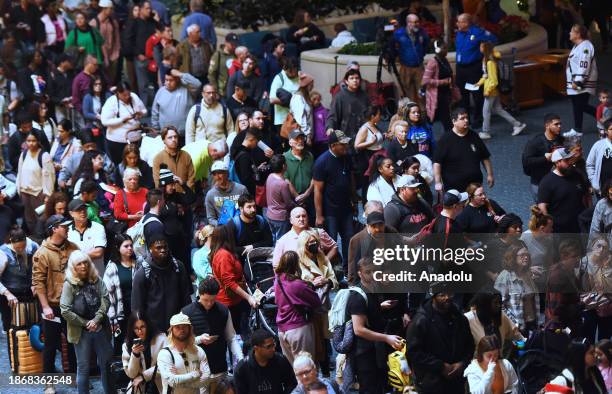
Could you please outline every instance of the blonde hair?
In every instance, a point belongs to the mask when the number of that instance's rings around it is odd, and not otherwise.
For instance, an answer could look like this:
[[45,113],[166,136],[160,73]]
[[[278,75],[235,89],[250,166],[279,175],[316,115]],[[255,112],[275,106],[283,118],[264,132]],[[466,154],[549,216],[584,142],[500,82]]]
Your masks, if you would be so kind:
[[407,129],[408,131],[409,127],[410,127],[408,122],[404,120],[398,120],[393,123],[392,128],[393,132],[396,133],[398,128],[400,126]]
[[[189,325],[190,329],[189,338],[188,336],[187,343],[185,349],[189,352],[197,354],[198,352],[197,347],[195,344],[195,337],[193,331],[193,326]],[[167,341],[170,347],[175,347],[176,341],[173,336],[172,331],[173,326],[170,326],[168,329]]]
[[90,257],[85,253],[79,250],[76,250],[71,253],[68,260],[67,265],[65,272],[65,279],[69,281],[70,283],[75,284],[79,283],[81,280],[76,273],[75,269],[75,265],[82,262],[86,262],[88,265],[88,276],[87,281],[91,283],[95,283],[98,279],[99,275]]
[[322,97],[321,93],[319,91],[313,90],[312,90],[309,95],[311,100],[313,100],[313,98],[317,96]]
[[[300,264],[303,264],[303,262],[310,259],[306,254],[306,245],[311,237],[315,237],[316,241],[320,243],[320,237],[318,231],[311,228],[312,229],[304,230],[298,236],[297,248],[297,252],[299,257]],[[316,255],[313,260],[317,266],[321,266],[325,261],[326,257],[320,249],[319,249]]]

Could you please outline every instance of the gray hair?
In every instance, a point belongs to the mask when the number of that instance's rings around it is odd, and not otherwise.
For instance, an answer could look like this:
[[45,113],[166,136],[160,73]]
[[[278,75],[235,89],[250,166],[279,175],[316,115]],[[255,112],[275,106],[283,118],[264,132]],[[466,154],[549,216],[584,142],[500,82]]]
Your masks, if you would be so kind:
[[186,30],[188,34],[190,34],[194,32],[197,28],[198,30],[200,29],[199,25],[195,24],[192,24],[188,26]]
[[294,371],[304,367],[316,367],[316,365],[310,353],[303,351],[302,351],[298,353],[293,362],[293,367]]
[[139,177],[141,177],[142,174],[141,174],[140,170],[133,168],[126,168],[124,171],[122,179],[125,180],[135,175]]
[[372,200],[367,202],[364,207],[364,215],[366,216],[371,213],[374,212],[383,212],[384,208],[382,202],[376,200]]

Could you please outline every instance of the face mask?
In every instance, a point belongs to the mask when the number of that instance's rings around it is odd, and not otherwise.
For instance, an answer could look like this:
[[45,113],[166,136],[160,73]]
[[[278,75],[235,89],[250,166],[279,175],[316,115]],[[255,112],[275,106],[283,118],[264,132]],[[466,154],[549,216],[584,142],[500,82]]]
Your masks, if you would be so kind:
[[319,248],[319,244],[315,242],[316,243],[308,244],[307,246],[307,250],[310,254],[315,255],[318,253]]

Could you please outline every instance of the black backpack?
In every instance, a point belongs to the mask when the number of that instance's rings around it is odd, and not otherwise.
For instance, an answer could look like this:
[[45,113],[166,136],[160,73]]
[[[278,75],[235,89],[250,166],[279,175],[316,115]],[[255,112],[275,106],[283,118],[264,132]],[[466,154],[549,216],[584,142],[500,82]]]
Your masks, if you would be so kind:
[[101,298],[98,292],[95,284],[88,282],[78,290],[74,297],[73,304],[73,312],[86,320],[90,320],[94,318],[101,304]]

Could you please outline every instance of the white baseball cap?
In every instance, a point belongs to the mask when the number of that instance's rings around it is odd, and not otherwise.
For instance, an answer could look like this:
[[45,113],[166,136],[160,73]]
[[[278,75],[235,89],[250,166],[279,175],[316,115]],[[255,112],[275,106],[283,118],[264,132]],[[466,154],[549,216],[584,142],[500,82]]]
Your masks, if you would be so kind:
[[558,148],[552,153],[551,160],[554,164],[555,163],[561,160],[568,159],[574,156],[574,152],[569,152],[564,148]]
[[411,175],[403,175],[401,176],[395,180],[394,185],[396,189],[402,188],[403,187],[407,187],[414,188],[418,187],[423,183],[417,182],[417,181],[415,177]]
[[216,171],[229,171],[229,168],[225,161],[221,160],[218,160],[214,162],[211,167],[211,173],[213,173]]
[[113,0],[100,0],[99,3],[99,7],[104,8],[112,8],[114,5],[112,1]]

